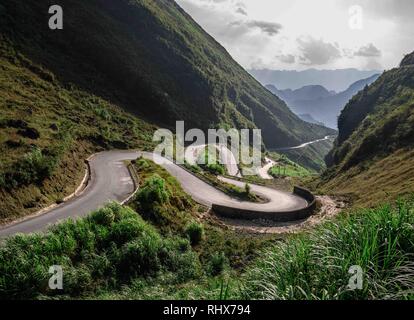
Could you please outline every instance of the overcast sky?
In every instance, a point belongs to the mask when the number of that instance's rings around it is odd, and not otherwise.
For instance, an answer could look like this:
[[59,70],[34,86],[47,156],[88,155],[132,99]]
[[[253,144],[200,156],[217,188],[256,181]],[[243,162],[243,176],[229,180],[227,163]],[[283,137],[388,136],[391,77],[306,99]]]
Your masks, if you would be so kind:
[[404,54],[414,51],[414,0],[176,0],[202,27],[219,41],[239,63],[248,68],[294,69],[301,70],[309,68],[324,69],[338,69],[354,67],[360,69],[388,69],[398,65]]

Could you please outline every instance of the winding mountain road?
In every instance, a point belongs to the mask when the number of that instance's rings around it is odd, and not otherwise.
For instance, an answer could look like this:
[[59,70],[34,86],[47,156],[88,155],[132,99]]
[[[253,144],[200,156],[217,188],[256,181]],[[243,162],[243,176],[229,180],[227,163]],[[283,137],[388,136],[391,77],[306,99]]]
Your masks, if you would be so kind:
[[301,149],[313,144],[321,142],[326,141],[332,138],[332,136],[325,136],[324,138],[315,140],[308,142],[302,144],[297,146],[292,147],[288,147],[271,149],[271,151],[286,151],[290,150]]
[[[219,151],[220,163],[224,165],[229,176],[234,176],[241,177],[240,171],[235,157],[231,150],[230,150],[225,146],[221,144],[217,145],[212,145]],[[195,165],[199,157],[205,150],[209,146],[204,144],[205,145],[191,146],[186,149],[185,154],[185,158],[187,162],[191,165]]]
[[[137,151],[108,151],[97,154],[90,159],[91,177],[86,189],[77,197],[52,209],[47,213],[4,227],[0,229],[0,239],[19,233],[30,233],[44,230],[50,225],[69,218],[77,218],[82,217],[111,201],[123,201],[134,192],[134,184],[124,161],[133,160],[141,156],[152,160],[158,163],[180,182],[184,190],[196,201],[210,207],[215,204],[260,211],[264,212],[287,211],[305,208],[309,204],[305,200],[293,194],[251,184],[252,191],[263,195],[270,200],[266,203],[257,203],[245,202],[234,199],[213,187],[167,159],[155,154]],[[226,182],[242,186],[242,183],[227,179]]]

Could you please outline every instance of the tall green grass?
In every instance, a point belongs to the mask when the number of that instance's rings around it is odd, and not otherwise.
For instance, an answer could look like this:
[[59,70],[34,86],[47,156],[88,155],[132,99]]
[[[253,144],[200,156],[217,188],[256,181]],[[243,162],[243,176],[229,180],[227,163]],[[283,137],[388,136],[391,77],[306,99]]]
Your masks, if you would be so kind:
[[[92,213],[86,218],[75,221],[68,221],[54,227],[45,234],[19,235],[9,239],[0,249],[0,299],[14,299],[37,298],[53,296],[78,297],[100,291],[116,290],[138,279],[149,279],[170,274],[170,281],[177,284],[197,278],[200,274],[201,267],[197,254],[191,250],[189,240],[174,236],[162,237],[156,228],[147,223],[133,210],[114,203]],[[63,270],[63,291],[53,291],[48,288],[48,281],[51,276],[48,271],[51,265],[61,265]]]
[[[285,242],[272,247],[263,252],[261,259],[246,273],[241,291],[241,297],[251,299],[310,299],[314,300],[335,299],[405,299],[414,298],[414,201],[399,201],[395,206],[385,205],[376,209],[361,211],[344,215],[332,222],[327,223],[310,233],[291,238]],[[347,286],[352,275],[348,272],[352,266],[359,266],[363,269],[362,290],[352,290]]]

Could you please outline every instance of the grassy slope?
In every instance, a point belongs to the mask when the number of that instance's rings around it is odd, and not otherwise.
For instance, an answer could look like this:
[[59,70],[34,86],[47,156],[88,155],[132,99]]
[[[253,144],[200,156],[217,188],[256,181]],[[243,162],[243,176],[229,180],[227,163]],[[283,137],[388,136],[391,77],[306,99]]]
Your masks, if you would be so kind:
[[326,164],[324,158],[329,153],[333,146],[332,140],[319,142],[315,144],[309,145],[304,148],[285,151],[277,151],[285,155],[290,159],[295,162],[313,171],[321,172],[326,168]]
[[308,170],[305,168],[293,162],[286,158],[286,156],[281,156],[275,153],[271,154],[272,159],[278,163],[276,165],[269,169],[268,173],[272,176],[276,178],[283,177],[306,177],[311,176],[313,172]]
[[387,199],[394,199],[399,195],[409,194],[414,191],[412,164],[412,160],[414,137],[414,65],[404,64],[400,67],[385,72],[377,81],[354,97],[345,108],[339,119],[339,135],[334,148],[327,158],[330,168],[326,173],[320,186],[322,191],[334,193],[352,193],[357,204],[371,205]]
[[334,178],[323,182],[319,187],[319,191],[323,193],[344,196],[350,199],[353,205],[357,207],[370,207],[385,201],[391,201],[404,196],[410,196],[414,190],[414,176],[411,171],[414,166],[414,150],[401,149],[383,158],[365,162],[359,166],[355,166],[342,173],[337,174]]
[[[53,75],[13,50],[6,42],[0,42],[0,174],[0,180],[17,170],[14,166],[26,155],[31,153],[35,146],[45,154],[54,148],[63,148],[63,152],[58,158],[57,164],[50,177],[40,181],[18,185],[10,190],[10,181],[6,180],[6,188],[0,188],[0,221],[6,221],[23,215],[60,200],[75,190],[84,174],[83,160],[90,154],[97,150],[116,147],[133,148],[145,148],[151,144],[153,127],[126,113],[108,101],[84,91],[76,86],[66,87],[57,80],[53,80]],[[37,130],[40,135],[37,139],[28,138],[21,134],[11,120],[24,121],[28,127]]]

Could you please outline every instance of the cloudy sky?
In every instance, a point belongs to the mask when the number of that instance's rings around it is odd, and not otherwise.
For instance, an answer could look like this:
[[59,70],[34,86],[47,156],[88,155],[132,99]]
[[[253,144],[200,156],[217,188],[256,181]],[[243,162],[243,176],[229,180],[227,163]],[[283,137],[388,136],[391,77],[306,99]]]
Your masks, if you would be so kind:
[[223,45],[237,61],[247,68],[293,69],[300,70],[311,68],[322,69],[339,69],[352,67],[360,69],[388,69],[398,65],[404,54],[414,51],[414,0],[210,0],[176,0],[200,25]]

